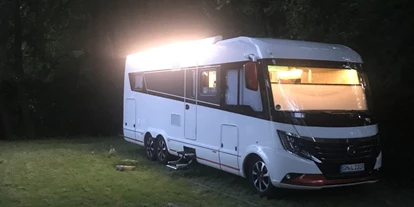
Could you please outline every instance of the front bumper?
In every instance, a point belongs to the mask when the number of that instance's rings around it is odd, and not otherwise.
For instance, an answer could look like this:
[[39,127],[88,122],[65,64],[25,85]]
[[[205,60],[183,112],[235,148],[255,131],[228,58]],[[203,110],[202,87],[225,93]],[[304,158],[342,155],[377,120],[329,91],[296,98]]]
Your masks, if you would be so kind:
[[[306,160],[281,149],[271,152],[267,152],[275,157],[275,161],[268,164],[271,179],[274,186],[282,188],[299,189],[317,189],[357,185],[377,182],[380,178],[379,171],[382,165],[382,153],[376,158],[375,165],[370,173],[360,176],[354,175],[349,177],[337,178],[327,178],[313,161]],[[290,175],[290,179],[286,179],[288,174]]]
[[374,170],[370,175],[362,177],[347,178],[337,179],[328,179],[322,174],[306,174],[290,173],[286,176],[284,178],[278,185],[278,187],[298,189],[317,189],[337,187],[357,185],[370,183],[374,183],[378,181],[380,177],[379,174],[379,170]]

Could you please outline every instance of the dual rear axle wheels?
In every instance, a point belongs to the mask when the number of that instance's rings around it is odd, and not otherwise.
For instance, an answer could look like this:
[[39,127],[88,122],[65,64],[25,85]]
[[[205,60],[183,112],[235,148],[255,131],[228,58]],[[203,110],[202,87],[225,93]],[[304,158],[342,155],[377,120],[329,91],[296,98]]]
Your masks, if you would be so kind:
[[146,152],[146,156],[149,160],[154,161],[158,160],[157,161],[161,164],[167,164],[169,160],[170,162],[171,157],[170,152],[169,154],[168,150],[165,140],[162,136],[158,136],[157,138],[153,138],[150,136],[146,136],[144,139],[144,145]]

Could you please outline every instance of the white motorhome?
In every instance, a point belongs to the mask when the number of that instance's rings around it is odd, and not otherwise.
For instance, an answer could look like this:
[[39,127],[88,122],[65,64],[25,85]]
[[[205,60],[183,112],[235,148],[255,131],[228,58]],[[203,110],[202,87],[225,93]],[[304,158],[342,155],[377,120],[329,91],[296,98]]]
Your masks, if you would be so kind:
[[[124,107],[124,120],[123,127],[125,140],[145,147],[148,159],[160,162],[174,169],[186,168],[193,161],[247,178],[255,191],[261,195],[268,195],[274,188],[317,189],[377,182],[382,160],[377,125],[369,111],[370,101],[369,85],[362,69],[363,61],[358,53],[345,46],[333,44],[266,38],[239,37],[225,40],[218,36],[205,39],[162,46],[127,56],[125,70]],[[176,156],[181,159],[175,161],[170,159]]]

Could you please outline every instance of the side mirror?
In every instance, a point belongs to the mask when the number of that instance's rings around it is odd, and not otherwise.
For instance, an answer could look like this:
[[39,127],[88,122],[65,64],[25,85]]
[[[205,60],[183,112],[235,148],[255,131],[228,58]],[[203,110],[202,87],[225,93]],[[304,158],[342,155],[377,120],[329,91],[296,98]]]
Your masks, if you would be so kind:
[[256,63],[252,62],[249,62],[244,65],[245,78],[246,88],[250,90],[257,91],[258,89],[258,82],[257,71],[257,67]]

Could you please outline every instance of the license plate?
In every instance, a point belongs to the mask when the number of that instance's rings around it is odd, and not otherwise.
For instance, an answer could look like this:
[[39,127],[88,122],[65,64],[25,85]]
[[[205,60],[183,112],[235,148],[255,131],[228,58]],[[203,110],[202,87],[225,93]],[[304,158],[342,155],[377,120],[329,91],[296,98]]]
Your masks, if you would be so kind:
[[349,164],[341,165],[340,168],[340,172],[342,173],[353,172],[357,172],[364,171],[364,163],[360,163],[356,164]]

